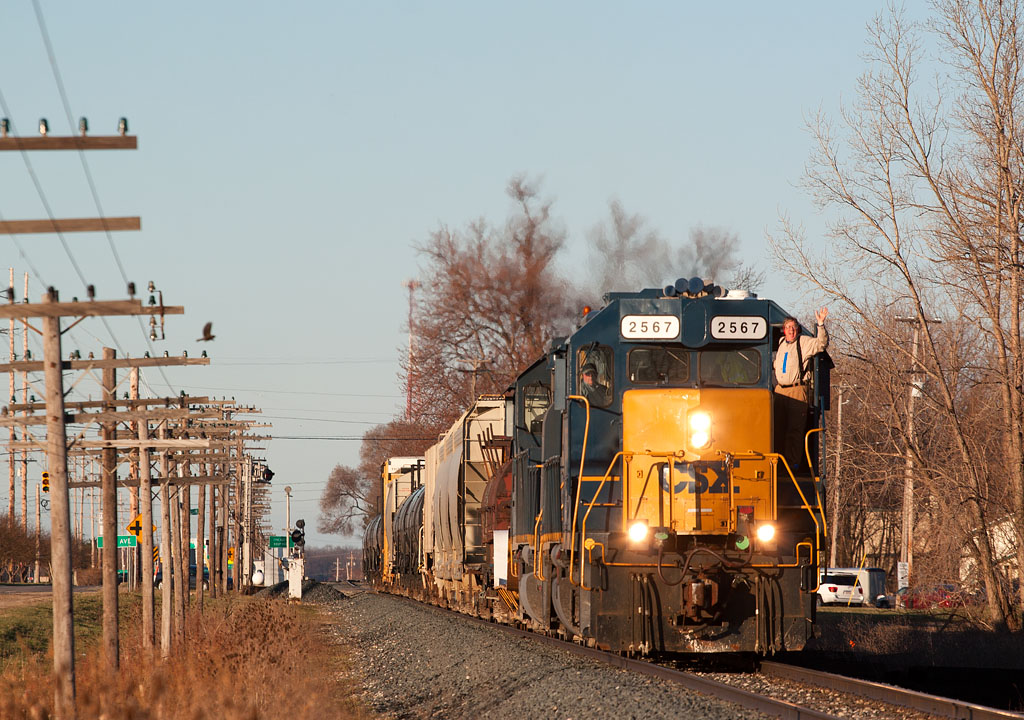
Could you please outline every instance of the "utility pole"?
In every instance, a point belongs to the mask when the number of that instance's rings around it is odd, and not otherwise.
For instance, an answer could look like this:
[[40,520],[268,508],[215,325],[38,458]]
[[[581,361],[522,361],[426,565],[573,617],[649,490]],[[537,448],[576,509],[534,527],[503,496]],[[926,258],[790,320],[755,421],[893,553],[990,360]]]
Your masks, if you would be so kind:
[[290,536],[291,530],[290,510],[291,494],[292,489],[291,486],[285,486],[284,490],[286,497],[286,535]]
[[[160,491],[162,520],[161,525],[161,557],[162,572],[161,595],[162,604],[161,631],[161,655],[164,659],[170,656],[171,648],[172,624],[172,595],[173,541],[171,533],[171,518],[169,488],[169,457],[166,449],[161,455],[161,478]],[[164,423],[159,429],[159,435],[160,439],[166,439],[166,427]]]
[[[80,134],[76,136],[59,136],[49,134],[46,119],[40,121],[40,137],[10,135],[8,119],[4,118],[0,135],[0,151],[25,152],[29,151],[137,149],[137,136],[129,135],[127,118],[120,118],[118,125],[118,135],[102,136],[87,136],[88,122],[84,117],[80,121]],[[138,230],[142,227],[139,216],[113,218],[109,217],[68,219],[50,218],[42,220],[0,221],[0,234],[55,233],[72,232]],[[21,473],[22,519],[23,528],[27,533],[27,452],[22,452]],[[28,402],[27,378],[26,373],[22,372],[24,403]],[[12,268],[8,294],[9,301],[13,303],[13,272]],[[28,297],[28,273],[25,273],[24,298]],[[27,359],[28,353],[27,328],[24,340],[24,350]],[[11,428],[11,439],[13,443],[15,430]],[[17,315],[8,315],[12,320],[11,327]],[[13,338],[12,334],[11,352],[13,361]],[[22,317],[23,323],[27,323],[27,317]],[[12,370],[12,394],[13,398],[13,374]],[[14,519],[13,510],[9,516]]]
[[[73,718],[75,714],[75,683],[70,518],[67,466],[66,431],[64,421],[63,381],[60,370],[61,348],[60,314],[47,314],[42,317],[47,417],[47,464],[51,482],[51,575],[53,602],[53,644],[55,681],[55,704],[58,718]],[[52,291],[44,297],[41,310],[58,305],[56,292]]]
[[[8,462],[9,470],[9,491],[8,518],[13,523],[16,517],[15,512],[16,493],[15,470],[15,452],[12,448],[9,452]],[[11,317],[8,324],[9,348],[9,358],[12,363],[15,359],[15,319]],[[9,389],[8,396],[13,399],[16,392],[14,370],[9,372]],[[14,282],[14,270],[12,266],[9,271],[9,288],[13,288]],[[9,433],[10,441],[14,442],[17,438],[16,429],[12,426]],[[14,297],[13,292],[8,292],[8,303],[14,303]]]
[[408,324],[408,360],[406,396],[407,394],[406,420],[410,420],[412,416],[412,401],[415,370],[414,339],[414,327],[413,323],[414,311],[414,292],[421,284],[415,280],[408,280],[404,284],[409,293]]
[[149,419],[138,420],[137,434],[140,442],[139,453],[139,481],[138,496],[141,504],[140,513],[142,518],[141,549],[143,616],[143,647],[149,651],[155,646],[155,596],[153,584],[154,570],[154,553],[152,493],[151,462],[149,449],[145,444],[149,438]]
[[901,541],[900,561],[902,573],[898,573],[898,583],[900,588],[909,586],[913,568],[914,490],[914,463],[913,454],[916,441],[914,407],[916,398],[921,397],[922,393],[923,381],[918,374],[919,366],[918,360],[919,332],[924,323],[938,323],[942,320],[933,320],[916,317],[895,317],[896,322],[913,323],[912,357],[907,412],[907,438],[905,458],[903,503],[901,529],[902,534]]
[[[219,575],[219,555],[216,540],[216,503],[217,489],[216,485],[211,485],[209,501],[209,546],[210,582],[209,586],[211,599],[218,597],[218,586],[217,579]],[[207,461],[207,475],[213,477],[215,473],[215,464]]]
[[[129,488],[129,506],[128,517],[132,519],[140,516],[140,463],[142,455],[142,447],[135,451],[131,451],[129,455],[129,477],[132,482]],[[131,585],[132,589],[137,586],[137,582],[141,580],[142,569],[140,559],[141,545],[129,549],[129,554],[133,557],[135,564],[131,577]],[[139,399],[140,369],[136,367],[129,370],[129,398],[135,400]],[[139,420],[129,422],[130,432],[137,436],[139,428]]]
[[831,529],[829,567],[837,567],[837,546],[838,526],[840,518],[839,512],[840,502],[840,491],[842,464],[843,438],[843,406],[850,400],[844,400],[844,392],[847,388],[843,385],[835,385],[837,396],[837,421],[835,473],[831,484],[829,502],[832,508],[830,524]]
[[190,474],[190,465],[186,456],[179,456],[178,465],[178,477],[183,480],[178,487],[178,504],[177,502],[181,544],[181,564],[179,578],[177,599],[181,622],[177,629],[179,640],[184,647],[185,636],[185,623],[187,614],[190,585],[191,547],[190,486],[189,482]]
[[471,394],[471,400],[475,403],[478,398],[477,391],[477,379],[481,367],[484,367],[490,364],[490,360],[486,358],[480,357],[473,361],[472,369]]
[[[204,578],[206,567],[205,536],[205,519],[206,485],[201,483],[197,487],[197,502],[196,557],[197,572],[196,583],[196,609],[201,615],[204,605]],[[201,465],[198,472],[202,472]],[[211,494],[214,489],[211,485]]]
[[41,534],[41,486],[37,482],[35,497],[36,495],[35,532],[34,573],[33,575],[35,583],[39,584],[40,564]]
[[[30,318],[41,318],[43,341],[43,366],[46,396],[47,466],[51,481],[51,547],[53,611],[53,638],[56,715],[62,718],[75,717],[75,681],[73,623],[70,509],[61,344],[61,317],[79,317],[154,314],[182,314],[184,309],[164,307],[147,309],[138,300],[118,301],[59,302],[56,290],[51,288],[40,303],[8,304],[0,307],[0,317],[15,318],[27,323]],[[116,539],[110,543],[116,548]]]
[[[108,672],[116,673],[119,664],[118,613],[118,544],[116,540],[118,533],[117,510],[117,450],[111,446],[102,449],[101,504],[103,515],[103,535],[106,541],[102,550],[103,608],[102,636],[104,661]],[[111,412],[117,409],[113,399],[116,389],[116,376],[114,367],[102,369],[103,412]],[[117,425],[112,422],[101,423],[101,438],[106,441],[114,440]],[[114,348],[103,348],[103,360],[114,360],[116,353]]]
[[[28,451],[22,451],[20,466],[23,529],[27,532],[27,483]],[[23,331],[22,335],[23,347],[23,355],[27,358],[29,353],[28,346],[28,323],[23,320]],[[27,372],[22,371],[21,377],[23,401],[27,403],[29,398]],[[28,273],[24,275],[24,298],[28,298],[28,292],[29,284]],[[13,291],[8,293],[13,297]],[[10,289],[13,290],[13,284]]]
[[[116,379],[114,372],[117,368],[129,368],[137,374],[138,367],[191,364],[209,364],[209,358],[162,358],[116,359],[114,349],[104,348],[102,360],[71,360],[58,362],[60,369],[100,369],[103,375],[103,391],[101,400],[65,404],[65,410],[69,407],[100,407],[101,413],[82,413],[71,416],[75,422],[99,422],[103,431],[101,442],[78,440],[75,445],[81,449],[98,445],[102,447],[101,500],[103,511],[103,536],[117,538],[117,502],[116,453],[119,443],[127,442],[117,438],[116,423],[121,420],[137,422],[141,418],[148,422],[150,416],[168,415],[167,410],[120,413],[116,408],[123,403],[131,407],[145,408],[149,404],[167,403],[165,399],[129,400],[120,403],[115,397]],[[103,566],[103,656],[110,670],[115,670],[119,664],[117,567],[120,554],[115,542],[107,542],[102,550]],[[26,360],[0,367],[33,371],[41,370],[43,363]],[[10,423],[30,425],[39,421],[31,416],[0,420],[0,424]],[[28,411],[36,409],[35,403],[12,407]],[[137,470],[132,488],[137,498],[139,480]],[[26,441],[12,444],[16,447],[28,447],[34,444]],[[69,483],[69,487],[84,487],[93,483]],[[152,585],[152,577],[143,580],[144,585]],[[148,525],[145,533],[151,537],[152,525]],[[92,308],[94,302],[80,304]],[[138,440],[131,444],[136,447],[141,444]],[[147,563],[151,568],[152,556]]]

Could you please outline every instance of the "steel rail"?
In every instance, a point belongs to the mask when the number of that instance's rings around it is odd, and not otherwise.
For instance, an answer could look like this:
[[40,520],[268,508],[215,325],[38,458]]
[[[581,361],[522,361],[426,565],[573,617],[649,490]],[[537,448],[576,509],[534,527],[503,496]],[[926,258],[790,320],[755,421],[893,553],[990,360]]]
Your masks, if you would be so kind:
[[844,676],[782,663],[762,661],[761,672],[770,676],[820,686],[869,698],[939,716],[959,720],[999,720],[1024,718],[1024,714],[980,705],[906,689],[886,684]]

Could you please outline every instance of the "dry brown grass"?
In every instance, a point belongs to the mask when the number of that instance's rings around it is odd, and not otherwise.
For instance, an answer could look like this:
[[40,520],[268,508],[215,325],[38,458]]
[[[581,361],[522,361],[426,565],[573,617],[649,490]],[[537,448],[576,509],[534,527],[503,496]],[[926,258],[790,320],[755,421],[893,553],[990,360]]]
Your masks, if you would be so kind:
[[[372,718],[360,703],[345,651],[332,644],[323,617],[312,608],[286,604],[282,601],[252,598],[234,598],[207,604],[205,614],[191,613],[187,625],[187,647],[164,661],[141,648],[138,617],[122,626],[121,671],[112,674],[104,669],[96,647],[76,651],[77,708],[80,718],[126,719],[253,720],[260,718]],[[0,677],[0,718],[48,718],[53,710],[52,658],[34,654],[20,664],[9,666]]]

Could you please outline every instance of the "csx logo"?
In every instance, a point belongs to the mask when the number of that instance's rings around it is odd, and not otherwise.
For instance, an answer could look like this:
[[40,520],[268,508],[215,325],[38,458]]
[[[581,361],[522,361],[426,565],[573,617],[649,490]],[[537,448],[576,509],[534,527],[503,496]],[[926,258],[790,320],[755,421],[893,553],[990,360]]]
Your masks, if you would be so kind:
[[[728,478],[723,464],[718,463],[693,464],[675,465],[672,478],[675,482],[670,491],[675,494],[685,493],[692,494],[710,493],[715,494],[724,494],[728,492]],[[661,466],[661,486],[664,492],[670,492],[669,467],[665,464]]]

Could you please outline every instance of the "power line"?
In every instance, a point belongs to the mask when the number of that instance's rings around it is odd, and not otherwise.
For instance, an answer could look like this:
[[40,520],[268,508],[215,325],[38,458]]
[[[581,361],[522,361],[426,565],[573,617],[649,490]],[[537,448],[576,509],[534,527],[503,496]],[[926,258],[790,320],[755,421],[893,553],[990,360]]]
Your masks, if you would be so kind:
[[218,362],[218,366],[292,366],[315,365],[333,365],[356,364],[373,364],[392,361],[394,358],[370,358],[366,359],[348,359],[311,361],[255,361],[233,362]]
[[[365,436],[284,436],[274,434],[273,440],[296,440],[329,441],[363,441]],[[375,437],[371,440],[417,441],[436,440],[435,435],[430,437]]]
[[292,420],[332,423],[353,424],[369,425],[374,426],[382,423],[371,421],[362,421],[335,419],[286,416],[263,415],[262,417],[269,419]]
[[[33,0],[33,5],[38,23],[70,131],[74,131],[74,122],[69,101],[42,11],[38,0]],[[84,150],[79,150],[79,158],[99,217],[104,217],[103,207]],[[126,288],[129,283],[128,277],[109,228],[105,228],[105,233],[109,247]],[[107,320],[104,316],[102,321],[119,352],[125,353]],[[145,339],[151,353],[155,350],[150,342],[141,318],[136,317],[140,332]],[[163,367],[157,367],[158,371],[172,394],[176,394],[176,389],[170,382]],[[57,232],[70,257],[70,251],[62,233]],[[87,284],[80,271],[78,272],[83,283]],[[144,384],[152,391],[147,382],[143,380]]]
[[274,390],[243,388],[230,388],[190,385],[193,389],[210,390],[216,390],[224,392],[246,392],[297,395],[309,395],[343,397],[384,398],[388,398],[393,399],[402,397],[396,395],[374,394],[342,393],[330,393],[319,391],[283,390]]

